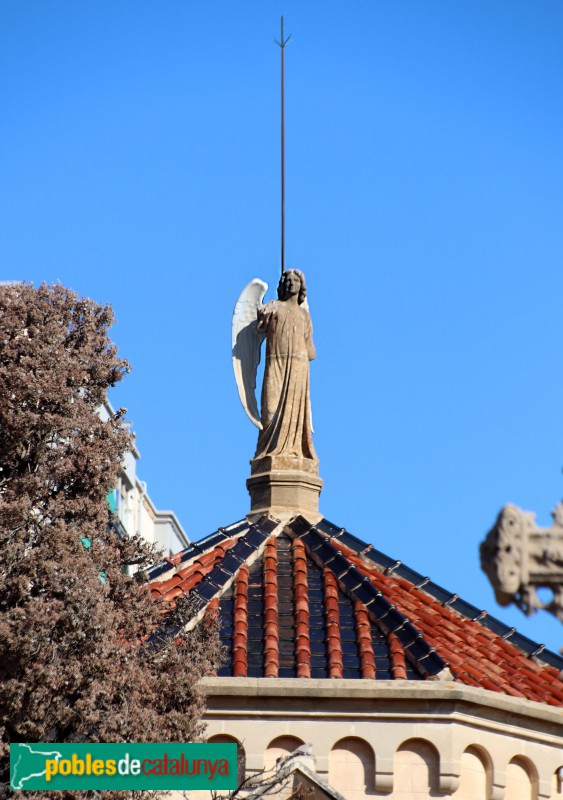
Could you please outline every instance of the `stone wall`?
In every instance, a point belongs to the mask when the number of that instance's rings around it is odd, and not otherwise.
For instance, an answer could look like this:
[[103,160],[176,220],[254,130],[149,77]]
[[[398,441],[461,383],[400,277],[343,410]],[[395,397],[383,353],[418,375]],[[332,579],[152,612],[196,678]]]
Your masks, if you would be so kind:
[[312,743],[314,767],[318,776],[349,800],[363,800],[383,795],[392,800],[428,800],[432,797],[449,797],[462,800],[563,800],[563,786],[557,771],[563,772],[563,710],[479,689],[444,682],[299,680],[218,678],[209,680],[208,738],[238,741],[246,775],[274,766],[276,759],[303,743]]

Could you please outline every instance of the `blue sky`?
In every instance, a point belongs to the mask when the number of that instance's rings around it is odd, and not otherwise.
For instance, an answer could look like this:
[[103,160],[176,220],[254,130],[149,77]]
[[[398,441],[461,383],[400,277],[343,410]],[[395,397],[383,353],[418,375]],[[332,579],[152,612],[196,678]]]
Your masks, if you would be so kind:
[[230,362],[230,315],[241,288],[256,275],[275,287],[279,266],[279,52],[273,42],[282,12],[293,39],[287,50],[287,264],[306,271],[318,356],[311,369],[315,440],[325,484],[320,507],[328,518],[555,650],[563,643],[563,628],[543,613],[527,621],[517,610],[499,609],[478,563],[478,545],[506,501],[536,512],[543,526],[563,493],[561,327],[563,215],[563,5],[557,0],[426,0],[331,2],[241,2],[0,0],[0,172],[1,278],[60,282],[116,309],[114,339],[134,370],[110,398],[129,409],[142,459],[139,469],[157,506],[174,509],[194,540],[245,515],[249,506],[245,484],[257,434],[239,404]]

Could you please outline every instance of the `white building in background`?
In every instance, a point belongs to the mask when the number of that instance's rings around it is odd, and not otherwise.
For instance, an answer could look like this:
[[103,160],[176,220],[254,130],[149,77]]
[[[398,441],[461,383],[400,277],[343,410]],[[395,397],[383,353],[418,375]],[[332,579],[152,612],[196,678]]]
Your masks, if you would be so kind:
[[[126,452],[116,487],[108,496],[108,505],[116,515],[125,533],[130,536],[139,533],[145,540],[163,550],[165,557],[180,551],[189,546],[189,540],[174,512],[169,510],[158,510],[148,494],[146,482],[142,481],[137,474],[137,462],[141,455],[134,444],[131,449]],[[108,400],[99,410],[103,421],[108,419],[116,413]]]

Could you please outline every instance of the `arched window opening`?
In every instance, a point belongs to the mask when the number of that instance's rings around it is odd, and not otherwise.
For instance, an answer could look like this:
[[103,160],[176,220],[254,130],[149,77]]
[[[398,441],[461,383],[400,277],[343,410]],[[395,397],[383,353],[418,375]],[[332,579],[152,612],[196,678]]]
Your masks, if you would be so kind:
[[439,793],[439,755],[434,745],[424,739],[412,739],[402,743],[395,754],[394,781],[394,791],[397,795],[401,792],[408,793]]
[[264,770],[269,771],[275,767],[278,758],[289,755],[297,748],[304,744],[303,740],[297,737],[290,735],[283,735],[277,737],[270,742],[264,754]]
[[531,761],[525,757],[517,756],[510,761],[507,768],[506,779],[507,780],[505,796],[506,800],[537,800],[538,781],[537,776],[537,772]]
[[329,784],[342,793],[349,800],[360,800],[375,792],[375,754],[369,743],[358,737],[346,737],[336,742],[329,754]]
[[475,746],[470,746],[463,752],[461,760],[460,786],[452,797],[456,800],[488,800],[491,794],[492,786],[492,764],[489,755],[482,748]]

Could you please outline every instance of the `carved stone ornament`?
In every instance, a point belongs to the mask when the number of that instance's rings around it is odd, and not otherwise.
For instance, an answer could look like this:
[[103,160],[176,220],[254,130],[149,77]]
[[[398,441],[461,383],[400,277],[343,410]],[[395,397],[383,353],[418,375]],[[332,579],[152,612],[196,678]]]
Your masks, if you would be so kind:
[[[309,388],[309,362],[315,358],[311,321],[306,296],[305,276],[298,270],[288,270],[283,273],[278,286],[278,299],[262,304],[268,287],[262,280],[254,279],[243,290],[235,306],[232,329],[232,348],[233,366],[240,399],[249,418],[260,429],[255,456],[251,463],[251,476],[247,482],[252,502],[251,512],[304,513],[310,517],[318,514],[318,499],[322,485],[318,475],[318,461],[312,439],[313,432]],[[255,392],[261,345],[266,340],[266,355],[259,413]]]
[[[530,615],[539,609],[546,610],[563,622],[563,503],[559,503],[552,513],[553,523],[550,528],[539,528],[535,523],[535,513],[525,512],[510,503],[501,510],[495,524],[480,547],[481,565],[493,587],[497,602],[502,605],[516,604],[525,614]],[[549,590],[551,597],[545,601],[539,598],[537,591],[540,587]]]

